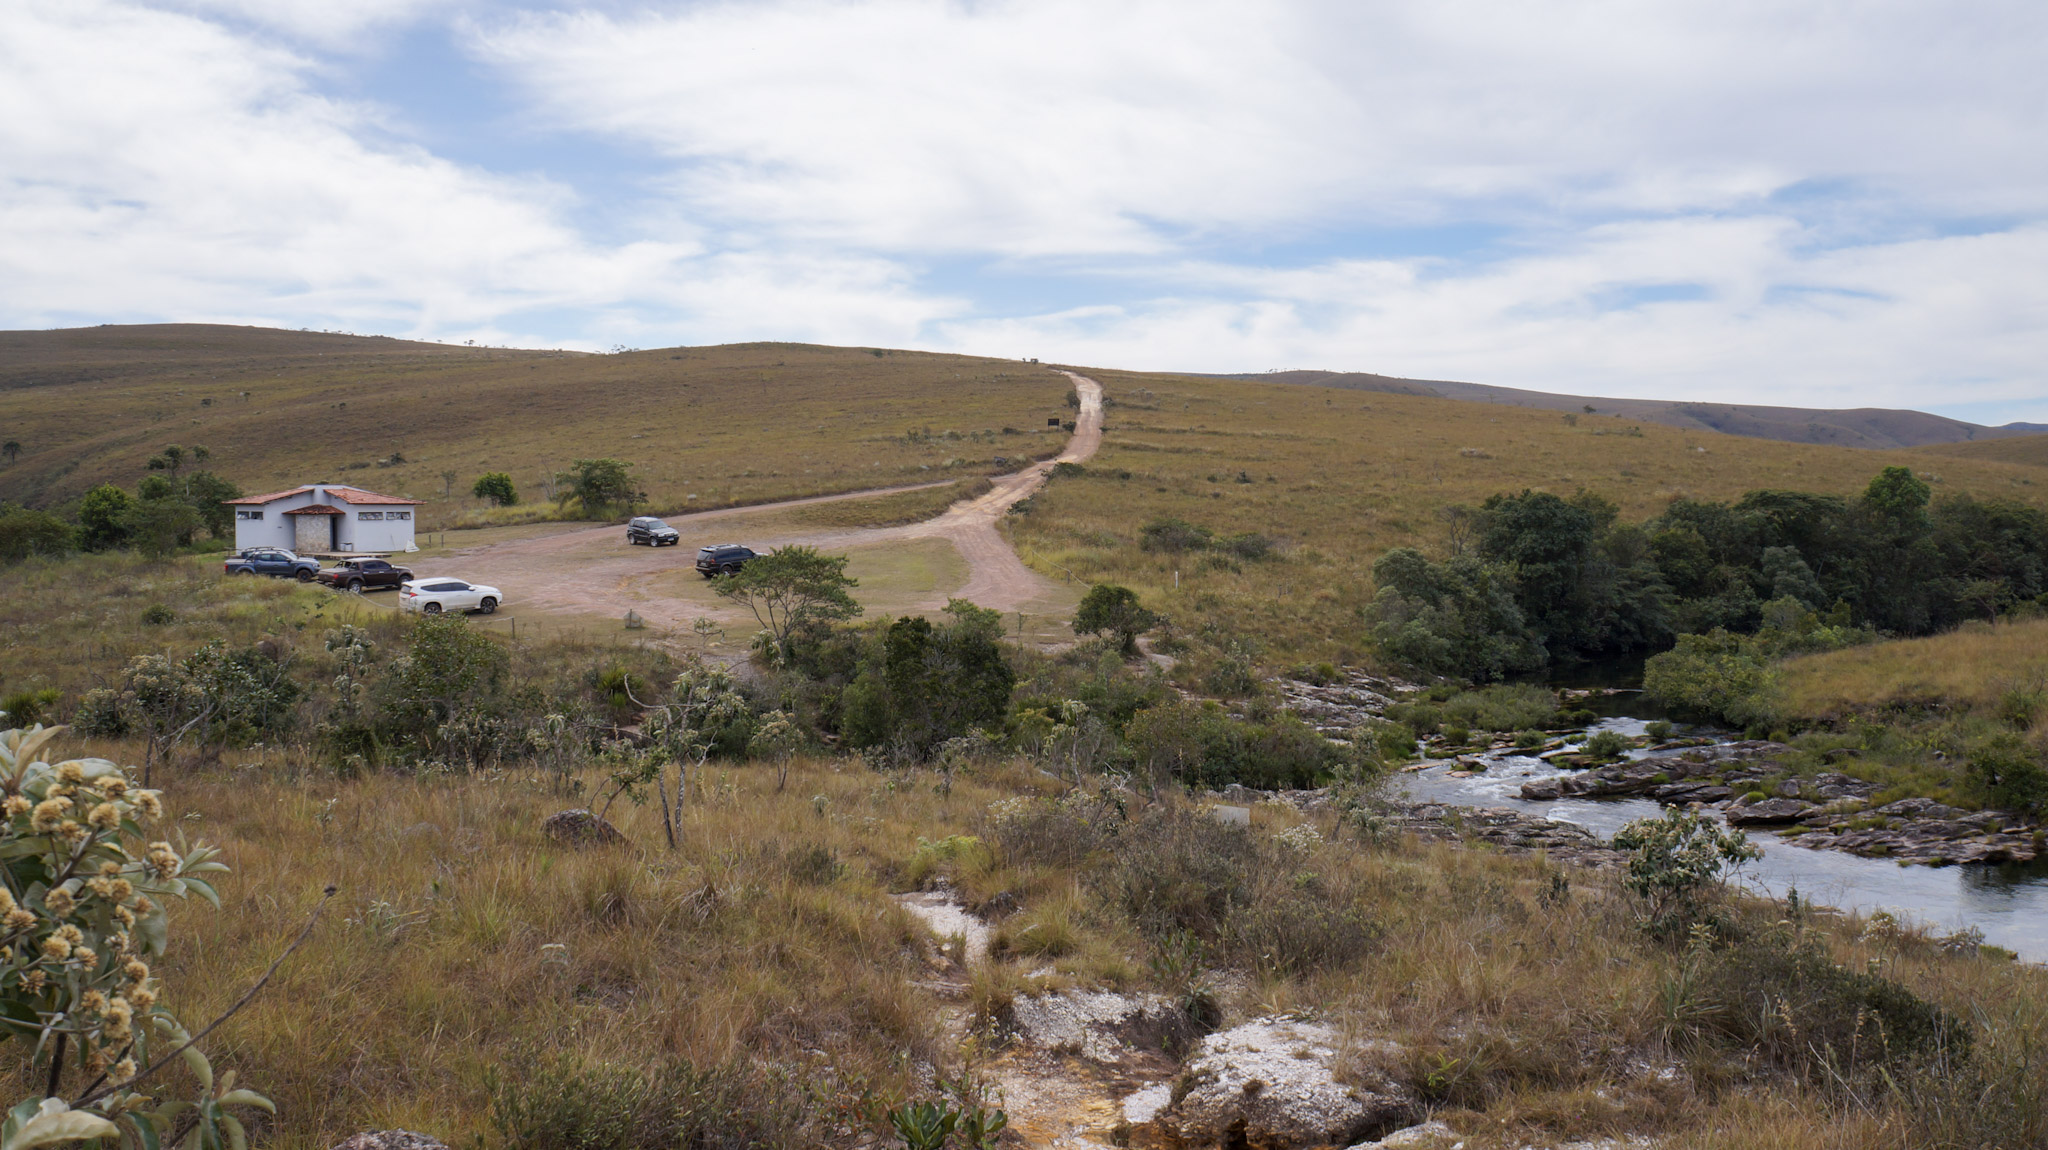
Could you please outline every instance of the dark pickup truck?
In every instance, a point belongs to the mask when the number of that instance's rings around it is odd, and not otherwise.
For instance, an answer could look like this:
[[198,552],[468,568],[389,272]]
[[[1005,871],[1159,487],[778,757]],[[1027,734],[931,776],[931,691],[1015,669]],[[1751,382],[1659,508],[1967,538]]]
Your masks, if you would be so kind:
[[706,578],[737,573],[746,562],[756,557],[756,553],[750,549],[737,544],[723,544],[701,548],[696,557],[695,566],[699,573]]
[[294,552],[281,548],[250,548],[224,560],[224,572],[228,575],[290,577],[306,583],[314,580],[319,574],[319,563],[317,559],[299,557]]
[[392,565],[383,559],[345,559],[333,568],[320,571],[317,577],[318,581],[339,590],[356,591],[384,588],[395,589],[415,577],[410,569]]

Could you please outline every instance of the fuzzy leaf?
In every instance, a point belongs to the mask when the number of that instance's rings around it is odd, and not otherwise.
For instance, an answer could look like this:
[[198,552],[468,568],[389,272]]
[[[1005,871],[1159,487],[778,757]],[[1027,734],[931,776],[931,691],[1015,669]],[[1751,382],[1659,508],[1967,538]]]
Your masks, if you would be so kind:
[[[119,1128],[106,1118],[88,1112],[71,1110],[61,1099],[49,1098],[42,1101],[35,1114],[7,1139],[1,1150],[30,1150],[34,1147],[65,1142],[119,1136]],[[22,1108],[17,1106],[15,1113],[19,1114]]]

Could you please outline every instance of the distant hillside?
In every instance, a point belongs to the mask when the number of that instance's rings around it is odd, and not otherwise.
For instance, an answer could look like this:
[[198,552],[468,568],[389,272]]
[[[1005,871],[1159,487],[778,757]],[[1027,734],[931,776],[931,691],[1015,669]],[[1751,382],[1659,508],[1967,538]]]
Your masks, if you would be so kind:
[[1430,395],[1467,401],[1555,410],[1788,442],[1866,448],[1896,448],[1990,440],[2040,434],[2048,425],[2025,424],[1987,427],[1916,411],[1872,408],[1833,410],[1592,397],[1539,392],[1464,382],[1407,379],[1370,374],[1304,370],[1226,375],[1222,378],[1304,384],[1397,394]]
[[429,527],[470,503],[466,492],[481,472],[507,471],[527,503],[548,499],[552,477],[580,458],[625,458],[657,510],[710,507],[986,473],[997,456],[1014,459],[1056,450],[1067,380],[1047,367],[977,357],[775,343],[651,350],[608,355],[482,348],[372,337],[215,325],[146,325],[0,333],[0,440],[20,443],[19,458],[0,462],[0,499],[53,508],[104,481],[131,488],[168,443],[209,448],[209,468],[254,494],[313,481],[349,481],[385,493],[427,500]]
[[2048,434],[2032,434],[2021,436],[1966,443],[1939,444],[1922,449],[1925,453],[1952,456],[1981,461],[1995,461],[2048,467]]

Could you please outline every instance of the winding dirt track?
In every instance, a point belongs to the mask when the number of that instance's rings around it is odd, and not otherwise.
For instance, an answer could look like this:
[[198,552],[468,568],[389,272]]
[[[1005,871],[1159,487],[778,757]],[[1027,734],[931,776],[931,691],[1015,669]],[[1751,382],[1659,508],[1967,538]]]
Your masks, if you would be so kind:
[[[712,532],[718,522],[812,504],[864,498],[935,485],[888,488],[711,511],[668,519],[683,537],[675,548],[630,547],[615,524],[457,550],[451,557],[412,565],[423,575],[455,575],[499,586],[512,610],[622,617],[629,610],[639,613],[652,627],[681,629],[698,614],[739,623],[743,614],[662,593],[652,584],[692,570],[697,547],[724,541]],[[1059,457],[995,478],[991,492],[957,503],[930,520],[896,527],[816,531],[745,540],[758,549],[804,544],[837,550],[914,539],[945,539],[967,563],[968,581],[956,588],[938,590],[914,609],[936,610],[955,597],[1006,613],[1058,594],[1057,585],[1027,568],[995,527],[1009,507],[1037,490],[1057,462],[1082,462],[1093,456],[1101,444],[1102,389],[1094,380],[1067,371],[1081,400],[1075,430]]]

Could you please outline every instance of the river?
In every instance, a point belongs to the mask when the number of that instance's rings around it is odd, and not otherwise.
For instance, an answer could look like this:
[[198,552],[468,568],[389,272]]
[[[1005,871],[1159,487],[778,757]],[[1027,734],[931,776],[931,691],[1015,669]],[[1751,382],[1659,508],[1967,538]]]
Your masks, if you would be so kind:
[[[1865,913],[1883,910],[1946,934],[1975,927],[1987,942],[2015,952],[2026,962],[2048,962],[2048,861],[2018,866],[1969,865],[1934,868],[1802,847],[1768,832],[1750,834],[1750,841],[1762,849],[1763,857],[1744,866],[1736,879],[1740,885],[1781,897],[1795,886],[1802,900]],[[1530,801],[1519,797],[1523,782],[1570,773],[1539,759],[1508,751],[1467,757],[1466,765],[1452,760],[1398,778],[1411,799],[1472,807],[1506,807],[1581,826],[1605,839],[1632,819],[1661,816],[1661,804],[1637,798]],[[1592,709],[1610,714],[1584,733],[1607,729],[1631,736],[1644,734],[1645,718],[1620,712],[1644,710],[1634,694],[1591,699]],[[1449,778],[1452,770],[1469,769],[1474,758],[1487,769],[1468,778]]]

